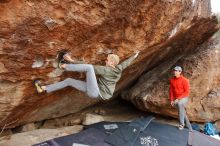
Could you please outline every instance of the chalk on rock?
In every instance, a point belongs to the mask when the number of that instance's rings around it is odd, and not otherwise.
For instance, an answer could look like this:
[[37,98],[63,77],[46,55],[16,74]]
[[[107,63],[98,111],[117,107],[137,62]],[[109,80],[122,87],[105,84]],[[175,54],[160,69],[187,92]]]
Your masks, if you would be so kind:
[[36,56],[36,57],[33,64],[32,63],[32,68],[38,68],[43,66],[44,64],[44,62],[43,57],[39,56]]
[[51,18],[49,17],[48,17],[44,19],[44,23],[51,32],[55,27],[57,24],[57,22]]

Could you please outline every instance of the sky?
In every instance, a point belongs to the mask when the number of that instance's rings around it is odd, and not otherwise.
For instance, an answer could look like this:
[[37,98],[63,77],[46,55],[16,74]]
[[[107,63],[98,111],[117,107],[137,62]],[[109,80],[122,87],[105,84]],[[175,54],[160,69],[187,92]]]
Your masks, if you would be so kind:
[[220,0],[211,0],[211,2],[212,12],[217,13],[217,12],[220,13]]

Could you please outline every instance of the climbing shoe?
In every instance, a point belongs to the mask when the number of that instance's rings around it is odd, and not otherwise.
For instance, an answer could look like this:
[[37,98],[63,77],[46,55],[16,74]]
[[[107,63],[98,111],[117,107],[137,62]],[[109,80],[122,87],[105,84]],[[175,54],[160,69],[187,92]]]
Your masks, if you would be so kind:
[[64,50],[60,51],[57,55],[58,68],[62,69],[62,64],[69,64],[70,62],[66,60],[65,60],[64,56],[69,53],[66,51],[62,51]]
[[43,93],[45,91],[41,88],[43,87],[40,85],[40,80],[39,79],[35,79],[34,82],[34,84],[38,93]]
[[70,64],[68,61],[62,60],[58,63],[58,68],[63,69],[62,66],[64,64]]

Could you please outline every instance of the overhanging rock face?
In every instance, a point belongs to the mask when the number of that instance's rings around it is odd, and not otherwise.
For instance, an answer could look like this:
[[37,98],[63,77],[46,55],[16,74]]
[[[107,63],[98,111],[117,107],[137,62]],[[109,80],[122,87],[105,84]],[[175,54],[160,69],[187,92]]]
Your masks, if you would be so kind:
[[217,29],[216,27],[217,23],[214,18],[202,18],[201,8],[209,14],[210,10],[199,0],[194,3],[190,1],[178,0],[159,0],[155,1],[147,0],[116,0],[112,1],[108,0],[85,0],[81,1],[57,0],[39,1],[12,0],[0,2],[0,105],[0,126],[8,128],[29,122],[42,120],[61,116],[79,111],[98,102],[98,101],[90,99],[84,94],[73,89],[69,88],[50,94],[37,94],[32,84],[33,79],[40,78],[47,84],[62,80],[67,77],[71,77],[83,80],[84,76],[83,74],[63,72],[56,68],[55,57],[59,48],[66,48],[72,51],[74,59],[81,59],[92,64],[103,64],[107,53],[117,53],[123,61],[136,50],[141,50],[141,54],[134,64],[125,71],[121,80],[117,87],[116,95],[122,91],[126,86],[130,84],[141,74],[145,71],[159,64],[164,60],[172,56],[176,53],[181,53],[194,48],[206,41]]
[[138,82],[132,88],[127,91],[123,93],[123,98],[132,101],[136,106],[142,110],[148,111],[164,115],[176,117],[179,115],[176,109],[171,107],[169,99],[169,80],[172,76],[171,71],[175,65],[179,65],[183,66],[184,70],[184,74],[190,81],[190,89],[191,89],[189,102],[187,106],[187,113],[189,116],[190,120],[203,122],[210,121],[215,121],[220,119],[220,104],[219,100],[220,94],[220,44],[219,42],[220,38],[216,38],[198,48],[189,54],[179,54],[160,65],[144,75],[140,77]]

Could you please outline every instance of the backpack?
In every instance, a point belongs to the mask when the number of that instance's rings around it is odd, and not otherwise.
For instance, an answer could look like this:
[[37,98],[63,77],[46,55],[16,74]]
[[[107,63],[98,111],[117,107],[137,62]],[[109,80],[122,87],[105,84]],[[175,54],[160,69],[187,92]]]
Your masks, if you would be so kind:
[[200,127],[199,124],[193,123],[192,123],[191,125],[193,130],[199,131],[200,133],[201,129]]
[[210,122],[209,122],[205,124],[204,127],[204,133],[207,135],[214,135],[218,134],[217,129],[216,131],[216,126]]

